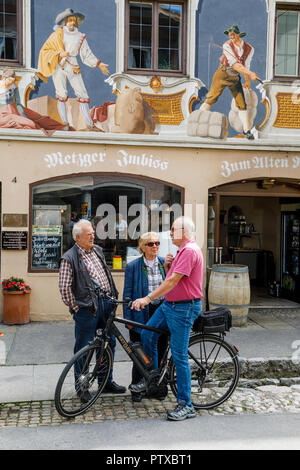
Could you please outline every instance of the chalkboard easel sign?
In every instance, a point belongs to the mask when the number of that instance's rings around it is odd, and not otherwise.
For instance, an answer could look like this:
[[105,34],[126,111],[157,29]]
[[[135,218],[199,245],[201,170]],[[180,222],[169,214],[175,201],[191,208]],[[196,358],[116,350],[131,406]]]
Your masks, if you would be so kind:
[[41,270],[45,269],[50,270],[55,270],[59,269],[60,260],[62,252],[62,238],[61,234],[54,231],[49,230],[49,233],[44,232],[42,231],[34,230],[32,237],[32,268]]

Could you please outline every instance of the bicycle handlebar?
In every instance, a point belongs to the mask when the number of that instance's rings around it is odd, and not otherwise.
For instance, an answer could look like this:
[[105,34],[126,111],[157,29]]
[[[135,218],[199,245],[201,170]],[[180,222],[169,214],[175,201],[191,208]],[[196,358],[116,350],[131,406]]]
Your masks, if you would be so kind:
[[118,300],[115,296],[110,295],[107,290],[102,288],[99,286],[100,287],[96,287],[95,290],[98,296],[101,294],[102,294],[105,296],[114,303],[118,305],[125,304],[129,307],[131,307],[132,301],[132,299],[128,298],[127,298],[123,301]]

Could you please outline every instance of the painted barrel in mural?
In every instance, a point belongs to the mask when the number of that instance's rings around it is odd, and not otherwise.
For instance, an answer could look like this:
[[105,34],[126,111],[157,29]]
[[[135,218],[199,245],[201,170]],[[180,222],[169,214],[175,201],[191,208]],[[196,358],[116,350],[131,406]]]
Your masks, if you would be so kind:
[[245,326],[247,322],[248,313],[250,301],[250,285],[248,267],[249,266],[233,264],[217,264],[212,267],[210,276],[208,292],[209,308],[212,309],[222,306],[229,308],[232,314],[232,318],[233,326]]

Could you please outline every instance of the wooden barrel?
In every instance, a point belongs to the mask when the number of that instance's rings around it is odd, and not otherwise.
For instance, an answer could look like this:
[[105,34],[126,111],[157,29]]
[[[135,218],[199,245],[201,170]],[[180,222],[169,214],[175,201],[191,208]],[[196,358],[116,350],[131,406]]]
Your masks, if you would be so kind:
[[212,309],[223,306],[231,310],[233,326],[245,326],[247,322],[248,313],[250,301],[250,287],[248,267],[249,266],[233,264],[217,264],[212,267],[209,284],[208,294],[209,308]]

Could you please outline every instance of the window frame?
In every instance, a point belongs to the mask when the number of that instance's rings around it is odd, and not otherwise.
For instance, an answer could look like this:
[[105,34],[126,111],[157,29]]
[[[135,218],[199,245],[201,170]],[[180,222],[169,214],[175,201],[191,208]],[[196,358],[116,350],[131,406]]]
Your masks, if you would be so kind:
[[129,5],[131,0],[126,0],[125,7],[125,15],[124,42],[125,46],[124,55],[124,69],[125,73],[139,75],[149,75],[156,76],[154,75],[167,76],[187,76],[187,5],[187,0],[135,0],[139,3],[152,3],[154,7],[153,11],[154,13],[153,17],[152,32],[153,41],[152,44],[152,64],[157,65],[158,61],[158,7],[159,3],[182,5],[182,27],[181,50],[181,70],[169,70],[154,68],[128,68],[129,42],[129,17],[130,9]]
[[[273,78],[281,81],[292,82],[300,78],[300,4],[294,4],[276,3],[275,10],[275,17],[274,22],[275,20],[274,31],[274,43],[273,64]],[[298,12],[298,18],[299,16],[298,23],[298,66],[297,75],[280,75],[276,74],[275,70],[276,60],[276,51],[277,29],[277,14],[279,10],[284,11],[282,10],[289,11]]]
[[0,60],[0,66],[23,66],[24,61],[23,60],[23,4],[23,0],[17,0],[17,31],[18,45],[17,49],[18,53],[18,57],[17,60],[1,59]]
[[[181,191],[181,195],[182,215],[184,215],[185,199],[185,188],[171,182],[146,176],[142,176],[131,173],[107,172],[87,172],[85,173],[75,173],[57,176],[33,182],[29,184],[29,218],[28,241],[28,259],[27,272],[31,274],[49,274],[58,273],[59,269],[32,269],[32,237],[33,215],[33,191],[36,186],[52,182],[84,176],[107,176],[111,177],[111,182],[114,183],[114,176],[125,178],[127,177],[137,179],[137,186],[140,180],[140,187],[144,189],[146,198],[147,196],[146,190],[142,183],[144,181],[150,181],[172,187]],[[112,273],[121,272],[125,272],[125,269],[116,269],[112,270]]]

